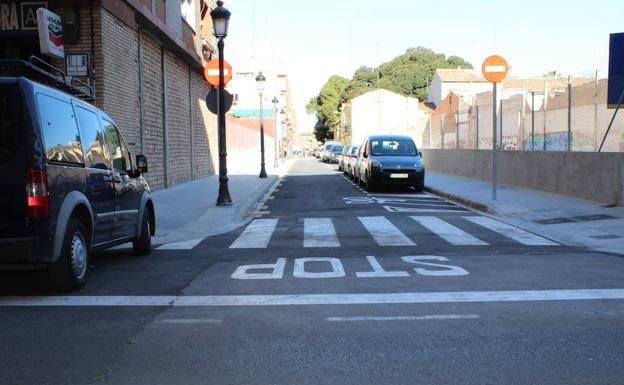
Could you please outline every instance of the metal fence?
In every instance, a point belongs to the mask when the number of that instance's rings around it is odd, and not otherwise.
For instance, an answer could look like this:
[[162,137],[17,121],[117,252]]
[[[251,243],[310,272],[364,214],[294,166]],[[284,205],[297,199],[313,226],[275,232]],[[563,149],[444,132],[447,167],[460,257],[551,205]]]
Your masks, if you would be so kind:
[[[598,151],[615,110],[607,109],[607,80],[590,81],[584,84],[549,90],[547,86],[541,91],[533,91],[526,89],[503,90],[499,106],[497,130],[498,148],[505,150],[518,151],[580,151],[589,152]],[[492,92],[478,94],[468,101],[462,98],[456,110],[445,114],[432,115],[420,138],[423,147],[438,149],[492,149],[493,131]],[[624,111],[620,111],[607,135],[602,151],[607,152],[624,152]]]

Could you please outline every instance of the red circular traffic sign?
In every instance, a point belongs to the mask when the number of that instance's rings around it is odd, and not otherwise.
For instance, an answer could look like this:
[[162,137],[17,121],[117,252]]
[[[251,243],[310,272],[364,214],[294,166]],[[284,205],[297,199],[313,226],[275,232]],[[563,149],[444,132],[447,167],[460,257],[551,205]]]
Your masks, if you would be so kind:
[[485,59],[482,65],[482,72],[484,77],[489,81],[494,83],[498,83],[505,79],[509,70],[509,66],[506,60],[502,57],[498,55],[492,55]]
[[[207,63],[204,69],[204,76],[208,83],[216,87],[220,86],[219,85],[219,59],[213,59]],[[224,60],[224,85],[228,83],[232,78],[232,69],[231,65]]]

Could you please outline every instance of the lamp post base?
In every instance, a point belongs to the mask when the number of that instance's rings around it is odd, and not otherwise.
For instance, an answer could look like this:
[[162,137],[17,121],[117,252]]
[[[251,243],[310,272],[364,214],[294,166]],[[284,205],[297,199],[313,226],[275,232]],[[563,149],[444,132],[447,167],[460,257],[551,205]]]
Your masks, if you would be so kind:
[[259,178],[267,178],[267,174],[264,163],[261,165],[261,169],[260,173]]
[[227,176],[220,176],[219,181],[219,193],[216,205],[219,206],[231,206],[233,203],[229,193],[228,184],[227,185],[228,180]]

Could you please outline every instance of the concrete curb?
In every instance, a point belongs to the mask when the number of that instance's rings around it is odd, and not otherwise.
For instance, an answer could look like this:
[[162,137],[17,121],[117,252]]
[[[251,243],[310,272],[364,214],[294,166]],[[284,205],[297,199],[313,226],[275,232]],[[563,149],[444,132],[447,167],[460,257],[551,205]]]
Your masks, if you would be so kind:
[[450,201],[452,201],[487,214],[496,214],[496,212],[489,206],[480,202],[476,201],[454,194],[443,191],[429,186],[425,186],[424,190],[428,192],[441,197]]

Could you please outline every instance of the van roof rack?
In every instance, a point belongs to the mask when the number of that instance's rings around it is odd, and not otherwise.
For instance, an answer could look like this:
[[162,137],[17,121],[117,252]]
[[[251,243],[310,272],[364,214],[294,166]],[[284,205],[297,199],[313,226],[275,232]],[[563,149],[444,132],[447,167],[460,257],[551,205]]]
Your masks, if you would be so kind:
[[0,60],[0,76],[24,77],[55,87],[86,101],[91,102],[95,100],[95,95],[92,87],[76,78],[67,76],[63,71],[49,64],[36,56],[30,55],[29,60],[5,59]]

